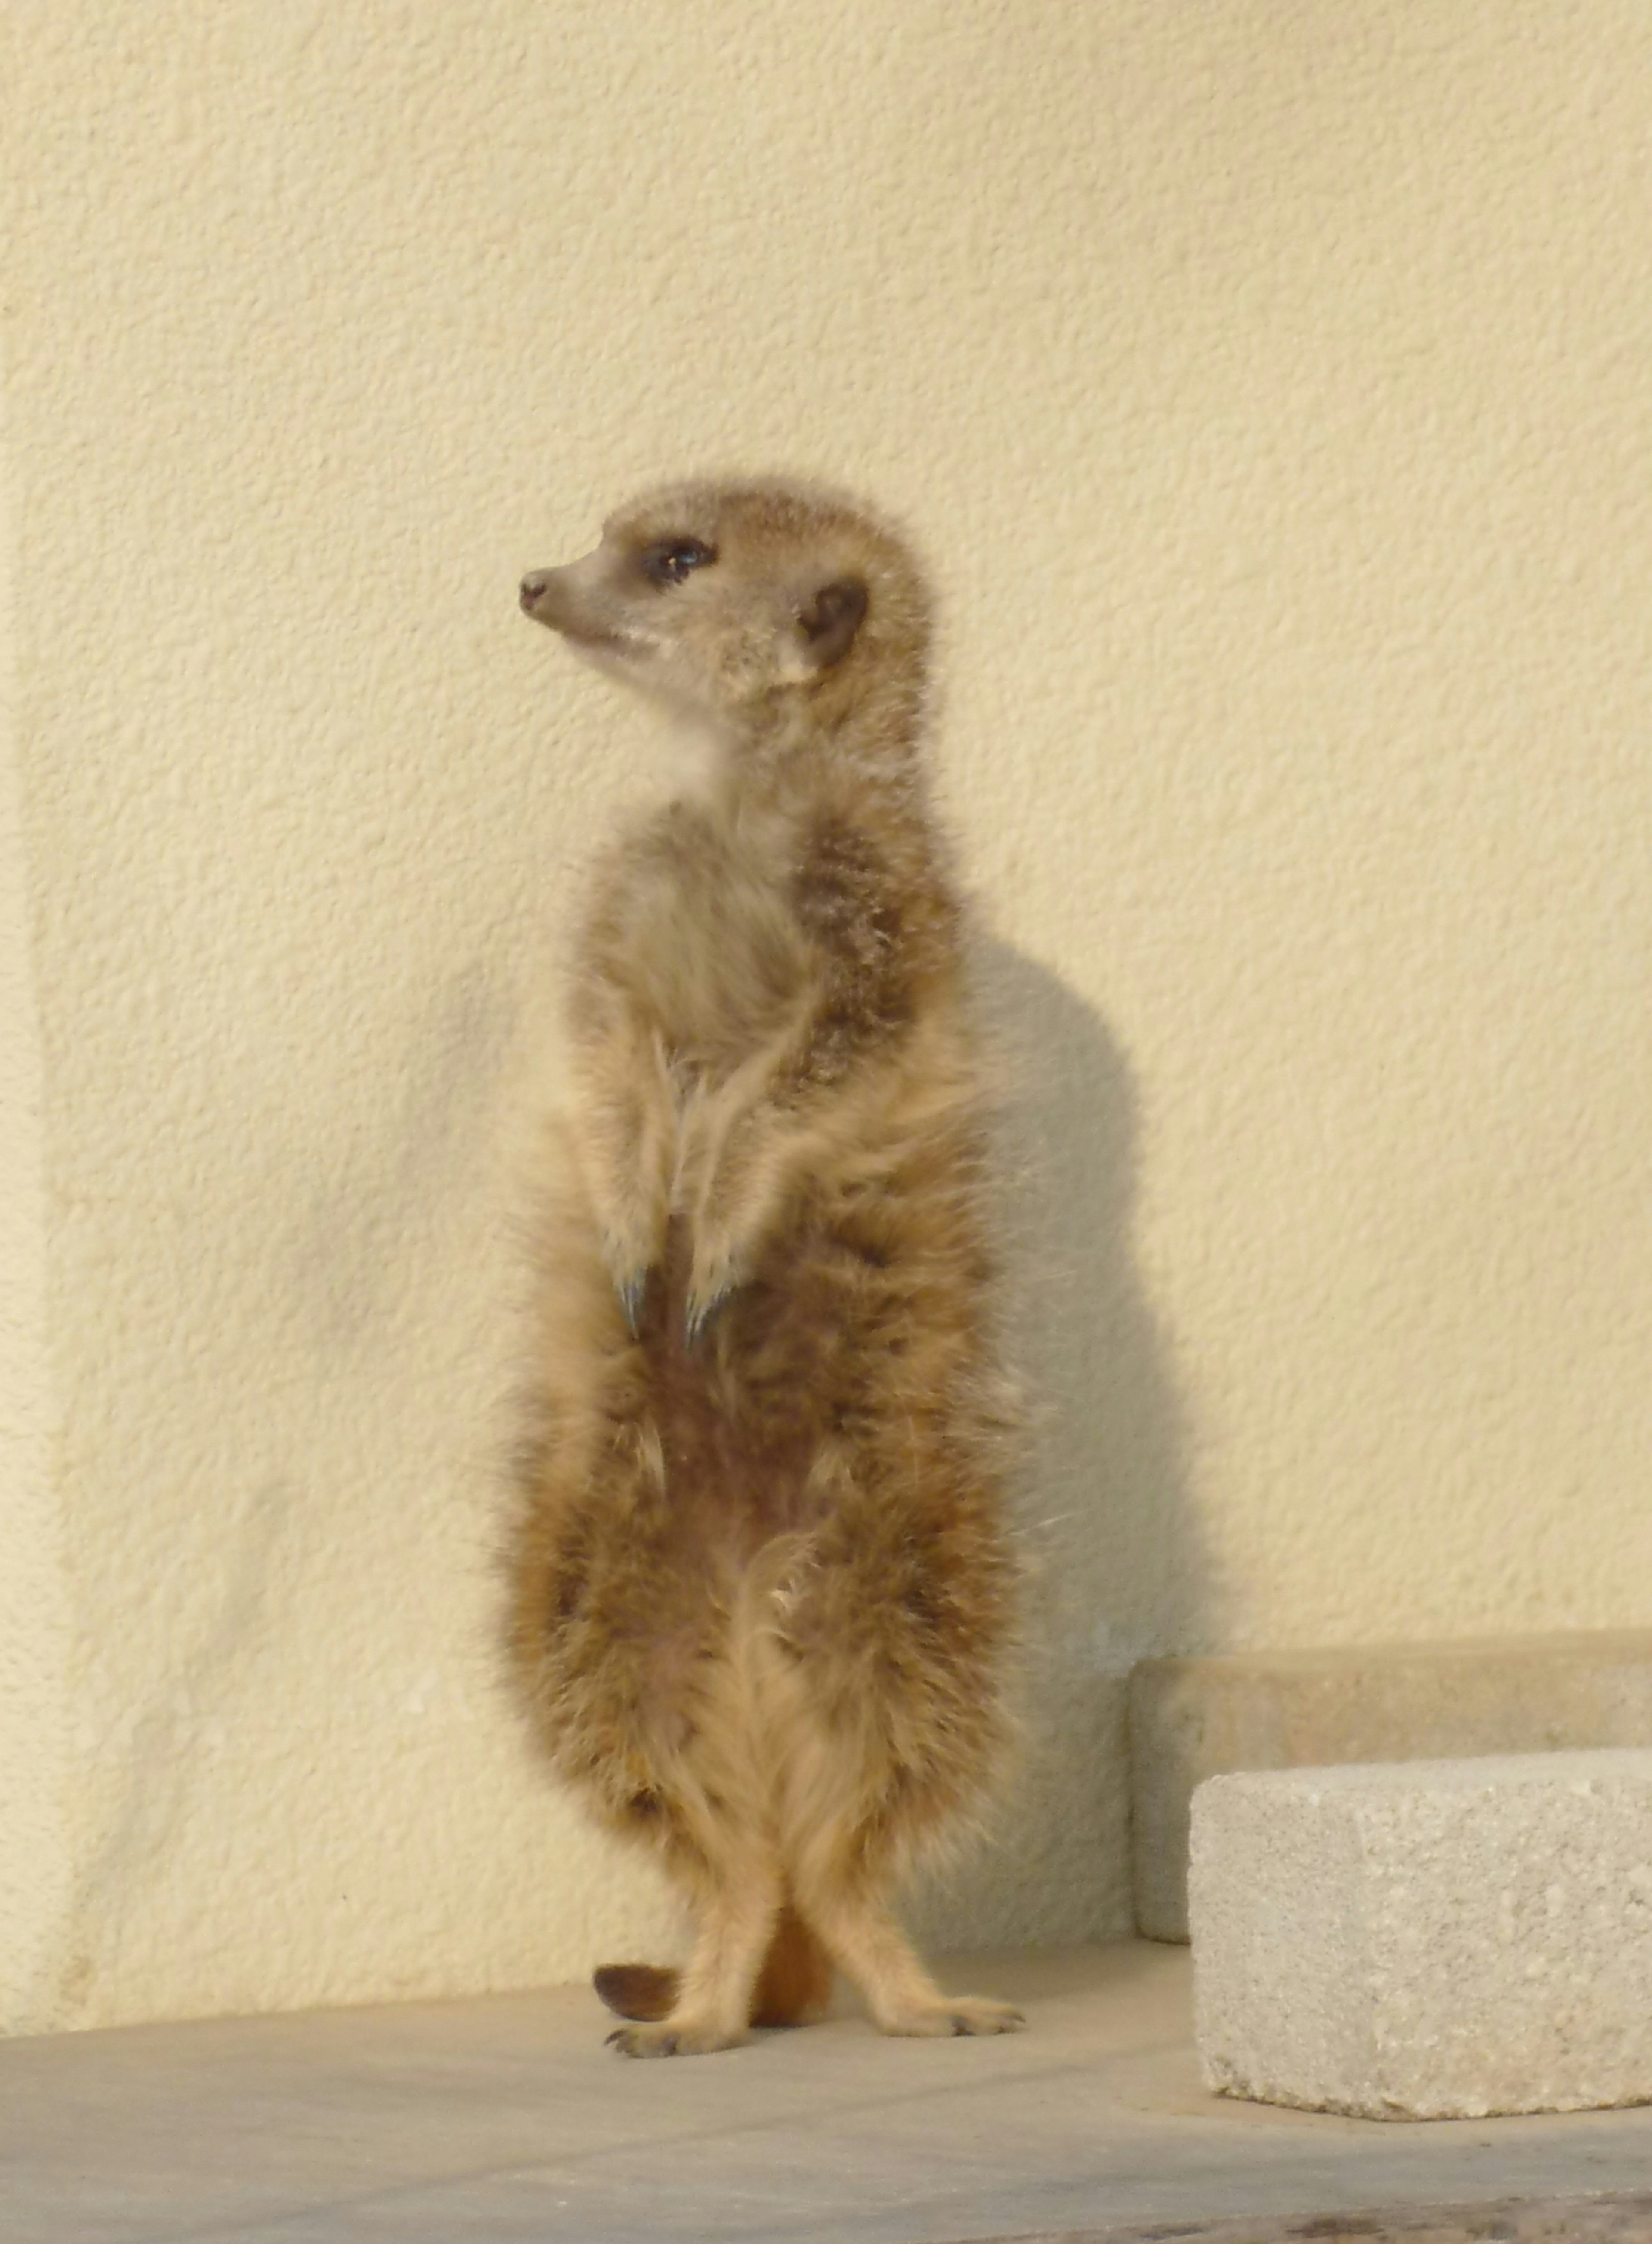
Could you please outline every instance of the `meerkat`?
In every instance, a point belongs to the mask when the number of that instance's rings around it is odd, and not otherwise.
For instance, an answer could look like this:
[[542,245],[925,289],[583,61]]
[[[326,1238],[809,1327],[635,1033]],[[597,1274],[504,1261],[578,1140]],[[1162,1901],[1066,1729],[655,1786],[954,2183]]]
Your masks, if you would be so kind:
[[1001,1499],[1014,1400],[995,1354],[982,1073],[966,1002],[959,905],[924,771],[930,600],[903,539],[861,509],[805,484],[687,483],[648,496],[611,518],[594,552],[522,579],[519,605],[584,657],[691,723],[710,748],[700,783],[626,831],[599,862],[572,956],[565,1004],[571,1087],[537,1241],[540,1287],[509,1567],[511,1662],[530,1717],[554,1767],[608,1829],[652,1849],[693,1904],[698,1930],[684,1970],[615,1965],[597,1973],[597,1991],[626,2021],[609,2039],[633,2057],[722,2050],[758,2024],[801,2023],[823,2011],[840,1966],[887,2034],[997,2034],[1023,2024],[1005,2003],[943,1995],[897,1923],[890,1898],[901,1878],[987,1797],[1002,1755],[1015,1573]]

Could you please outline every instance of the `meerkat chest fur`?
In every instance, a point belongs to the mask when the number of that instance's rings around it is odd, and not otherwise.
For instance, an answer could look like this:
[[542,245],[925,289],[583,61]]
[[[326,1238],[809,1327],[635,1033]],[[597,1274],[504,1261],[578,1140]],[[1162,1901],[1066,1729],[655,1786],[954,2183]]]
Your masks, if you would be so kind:
[[790,1011],[805,998],[816,961],[792,901],[800,839],[794,821],[747,815],[691,800],[673,801],[626,841],[599,879],[589,959],[593,972],[645,1022],[680,1085],[715,1085],[782,1031]]
[[599,879],[586,960],[594,977],[644,1021],[679,1084],[687,1090],[714,1089],[761,1053],[803,1039],[794,1067],[819,1085],[846,1067],[852,1045],[863,1061],[894,1044],[923,992],[937,997],[938,969],[950,960],[952,912],[921,842],[884,805],[844,787],[793,790],[784,804],[750,801],[732,788],[715,801],[674,801],[621,846]]

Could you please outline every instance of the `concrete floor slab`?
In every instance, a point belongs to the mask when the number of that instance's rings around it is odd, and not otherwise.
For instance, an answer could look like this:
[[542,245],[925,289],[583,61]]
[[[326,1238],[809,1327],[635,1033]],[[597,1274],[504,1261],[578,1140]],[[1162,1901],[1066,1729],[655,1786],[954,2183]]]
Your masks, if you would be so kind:
[[951,1984],[1022,2001],[1030,2031],[1002,2040],[884,2042],[851,2014],[712,2058],[627,2064],[602,2048],[603,2014],[585,1990],[91,2033],[0,2045],[0,2237],[12,2244],[466,2244],[466,2240],[796,2240],[796,2244],[923,2244],[1041,2233],[1121,2234],[1154,2222],[1188,2236],[1215,2222],[1263,2223],[1229,2235],[1289,2234],[1280,2221],[1371,2208],[1438,2208],[1645,2191],[1652,2176],[1652,2110],[1473,2122],[1376,2123],[1237,2104],[1203,2091],[1194,2056],[1188,1953],[1145,1943],[1080,1953],[978,1959],[942,1974]]

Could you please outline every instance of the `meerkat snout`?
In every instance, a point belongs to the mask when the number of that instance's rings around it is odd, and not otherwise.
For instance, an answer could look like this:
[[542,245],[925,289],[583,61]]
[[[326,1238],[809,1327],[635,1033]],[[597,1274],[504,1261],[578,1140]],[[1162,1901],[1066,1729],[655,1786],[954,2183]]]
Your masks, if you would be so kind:
[[522,578],[519,589],[519,604],[525,612],[531,614],[538,601],[547,588],[549,580],[548,571],[532,571]]

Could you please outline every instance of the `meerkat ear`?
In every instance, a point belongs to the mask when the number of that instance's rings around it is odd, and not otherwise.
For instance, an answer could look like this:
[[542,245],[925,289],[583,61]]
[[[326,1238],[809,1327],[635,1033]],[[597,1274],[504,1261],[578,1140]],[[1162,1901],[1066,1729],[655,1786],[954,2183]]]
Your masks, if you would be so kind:
[[835,666],[849,653],[869,607],[867,585],[857,577],[846,576],[821,585],[798,618],[799,653],[802,674],[817,673]]

